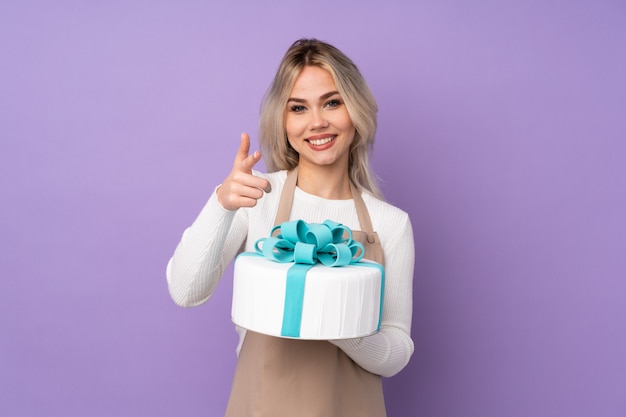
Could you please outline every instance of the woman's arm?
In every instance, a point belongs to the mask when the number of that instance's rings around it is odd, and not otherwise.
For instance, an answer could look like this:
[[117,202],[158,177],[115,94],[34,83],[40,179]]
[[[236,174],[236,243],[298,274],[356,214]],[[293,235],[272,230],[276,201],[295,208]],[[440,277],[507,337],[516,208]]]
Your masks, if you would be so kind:
[[224,271],[244,242],[248,232],[248,222],[247,211],[240,208],[255,206],[258,199],[262,198],[265,192],[272,190],[267,179],[253,175],[252,168],[262,157],[258,151],[249,156],[250,140],[248,135],[243,133],[238,151],[235,157],[232,170],[223,182],[215,191],[193,224],[185,231],[173,256],[168,263],[166,273],[170,295],[177,304],[188,307],[199,305],[207,301],[215,289]]
[[230,211],[223,208],[218,201],[217,196],[214,192],[211,197],[191,226],[185,230],[173,256],[168,263],[166,273],[169,291],[172,298],[177,304],[186,307],[197,306],[207,301],[212,294],[221,278],[225,269],[230,263],[245,240],[247,233],[247,216],[245,210]]

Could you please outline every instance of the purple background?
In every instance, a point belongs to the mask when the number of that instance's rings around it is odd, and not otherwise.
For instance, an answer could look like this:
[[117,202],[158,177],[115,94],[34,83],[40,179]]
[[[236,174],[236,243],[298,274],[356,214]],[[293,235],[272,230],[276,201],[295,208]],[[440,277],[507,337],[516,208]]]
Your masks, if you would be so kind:
[[287,46],[298,37],[313,36],[332,42],[357,62],[378,99],[380,125],[374,163],[388,200],[410,212],[415,229],[416,257],[413,334],[417,350],[407,369],[385,383],[389,416],[469,417],[564,416],[626,416],[626,7],[624,1],[389,1],[249,2],[171,1],[97,2],[20,0],[0,3],[0,195],[0,416],[222,416],[235,363],[236,334],[230,321],[231,276],[227,273],[212,301],[196,309],[180,309],[168,298],[164,268],[182,232],[229,169],[242,131],[250,132],[255,143],[259,102]]

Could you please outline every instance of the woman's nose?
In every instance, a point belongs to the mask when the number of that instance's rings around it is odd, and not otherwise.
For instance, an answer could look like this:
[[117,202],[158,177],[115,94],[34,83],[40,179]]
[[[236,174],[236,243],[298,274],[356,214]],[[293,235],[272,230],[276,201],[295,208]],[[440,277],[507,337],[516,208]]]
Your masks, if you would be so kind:
[[328,122],[324,116],[321,111],[317,110],[319,111],[314,111],[311,113],[312,117],[311,122],[311,129],[318,129],[328,127]]

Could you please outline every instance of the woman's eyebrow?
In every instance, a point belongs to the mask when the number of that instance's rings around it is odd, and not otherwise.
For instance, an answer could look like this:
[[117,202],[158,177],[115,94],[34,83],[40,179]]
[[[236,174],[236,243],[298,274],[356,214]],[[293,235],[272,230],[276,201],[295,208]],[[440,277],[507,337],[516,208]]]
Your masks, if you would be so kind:
[[325,99],[326,99],[334,95],[339,94],[339,92],[337,91],[332,91],[325,94],[320,97],[322,100]]
[[[337,91],[330,91],[320,96],[320,99],[323,100],[333,96],[340,93]],[[292,97],[288,99],[288,102],[292,101],[300,103],[305,103],[307,100],[299,98],[293,97]]]

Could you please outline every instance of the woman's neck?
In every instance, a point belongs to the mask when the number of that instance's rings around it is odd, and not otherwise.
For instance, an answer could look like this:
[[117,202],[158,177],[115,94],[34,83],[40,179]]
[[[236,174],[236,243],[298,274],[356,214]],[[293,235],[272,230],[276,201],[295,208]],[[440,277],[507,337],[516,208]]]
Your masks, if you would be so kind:
[[349,174],[347,170],[339,170],[328,167],[318,167],[315,169],[310,169],[305,165],[298,166],[298,173],[297,186],[302,190],[308,193],[327,199],[343,200],[352,198]]

